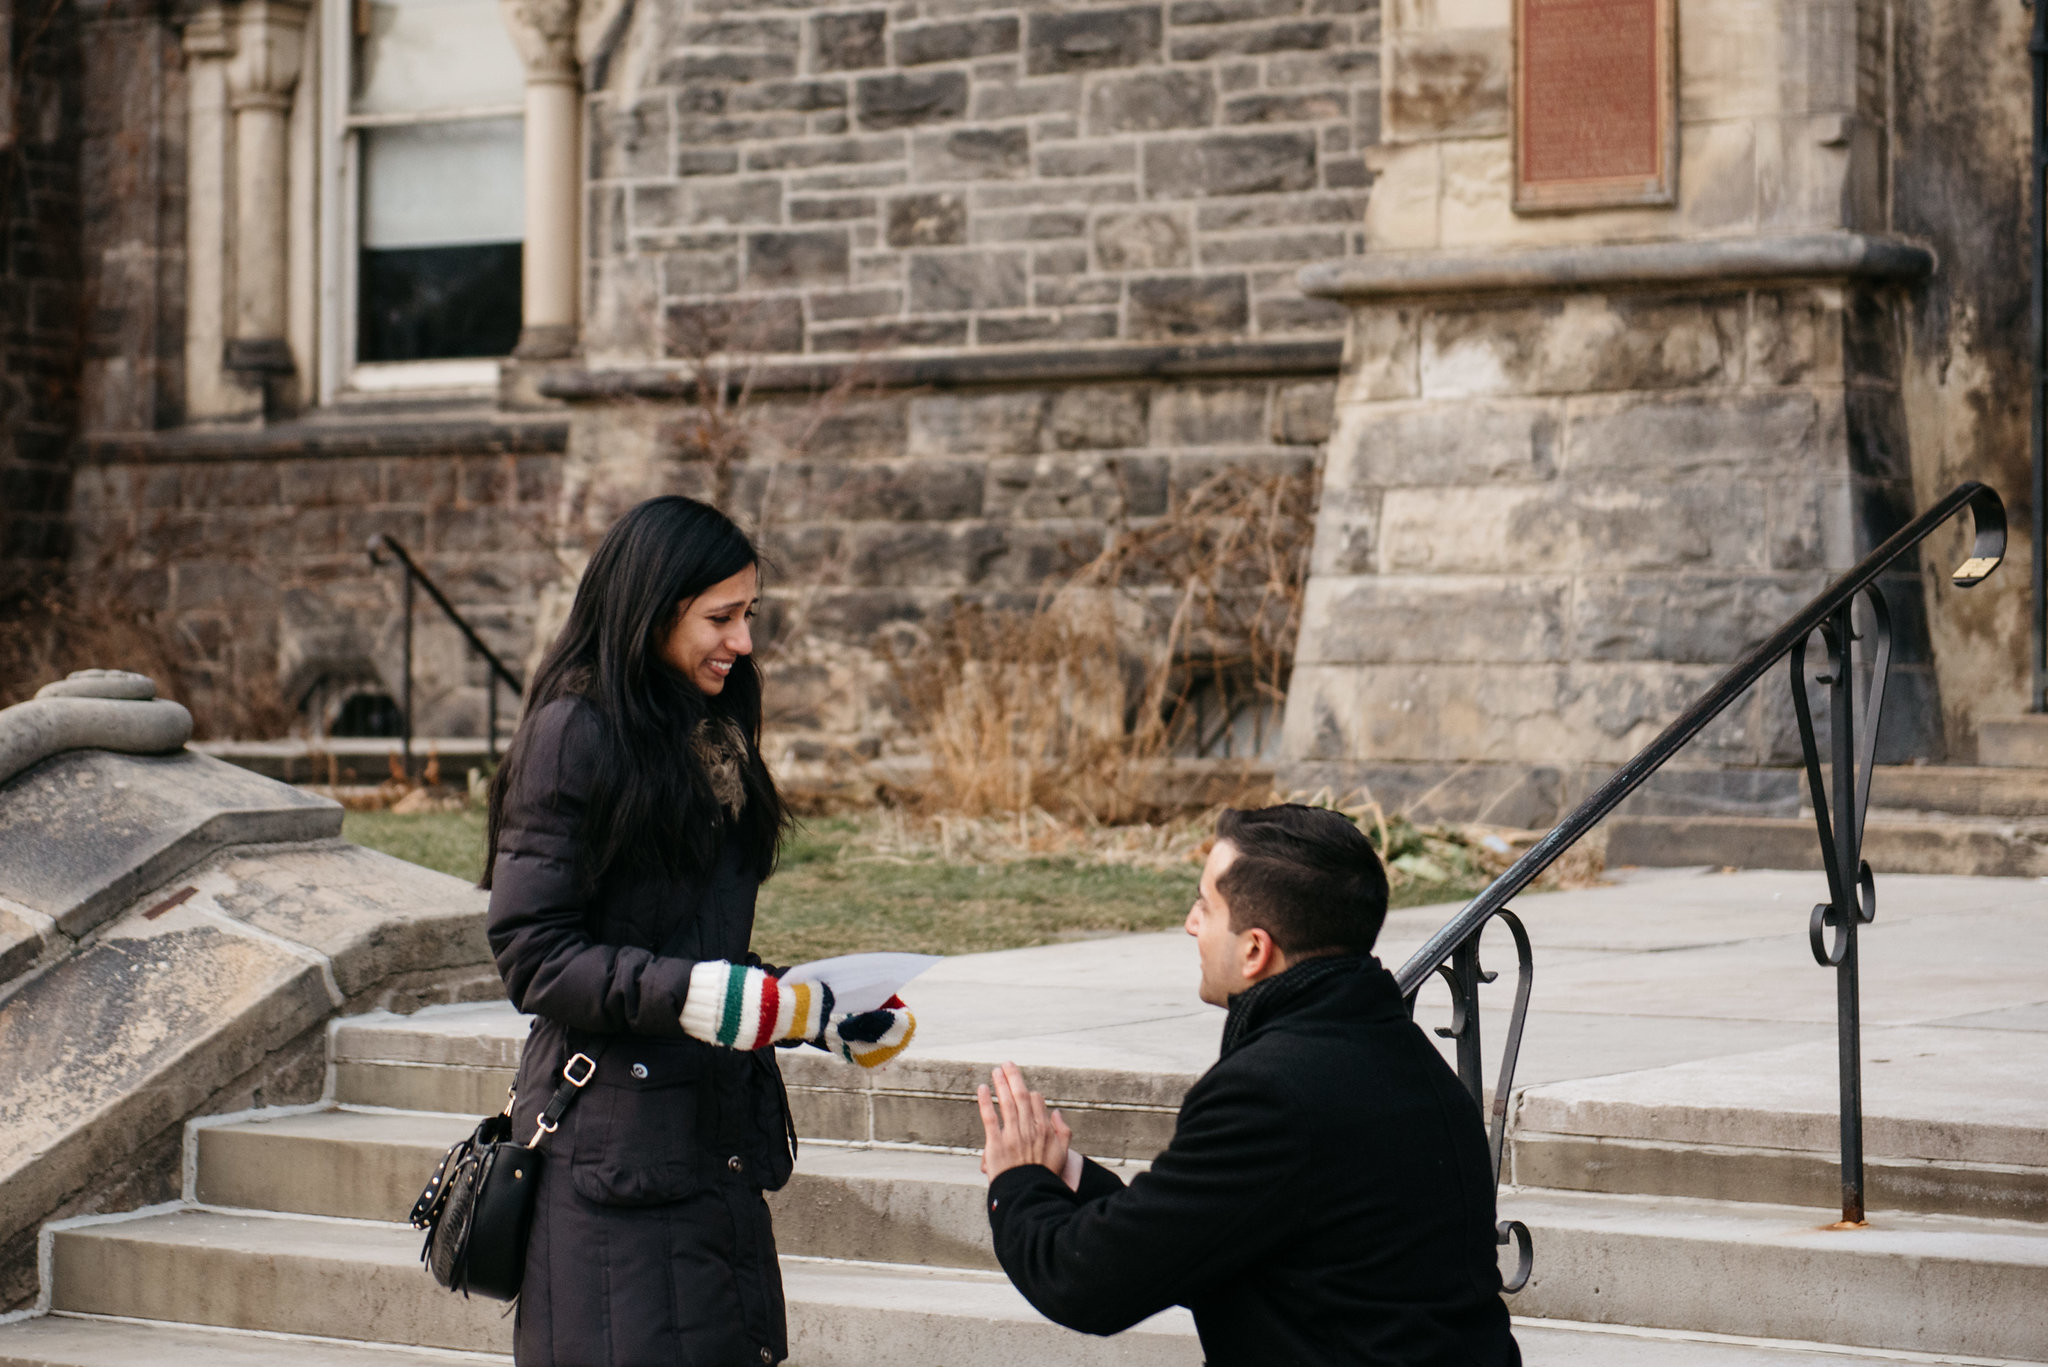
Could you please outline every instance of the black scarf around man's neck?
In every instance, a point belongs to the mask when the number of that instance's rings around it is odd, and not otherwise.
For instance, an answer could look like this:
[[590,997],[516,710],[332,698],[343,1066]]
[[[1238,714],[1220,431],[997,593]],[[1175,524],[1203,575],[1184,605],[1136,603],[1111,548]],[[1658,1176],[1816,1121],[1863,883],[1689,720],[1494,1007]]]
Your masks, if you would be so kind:
[[1370,957],[1351,954],[1337,954],[1311,958],[1290,967],[1276,976],[1262,980],[1245,991],[1230,997],[1220,1056],[1227,1057],[1250,1032],[1279,1014],[1316,986],[1337,975],[1356,972]]

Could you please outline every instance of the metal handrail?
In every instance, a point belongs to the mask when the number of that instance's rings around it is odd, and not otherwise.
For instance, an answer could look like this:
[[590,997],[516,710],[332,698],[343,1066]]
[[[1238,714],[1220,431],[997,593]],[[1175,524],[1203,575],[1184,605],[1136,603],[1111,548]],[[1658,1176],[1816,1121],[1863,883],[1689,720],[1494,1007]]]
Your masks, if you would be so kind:
[[523,691],[523,683],[484,642],[431,577],[422,570],[404,546],[388,533],[379,533],[371,537],[366,548],[371,564],[382,567],[387,551],[404,571],[403,608],[403,653],[402,744],[403,764],[408,778],[412,771],[413,707],[413,649],[414,583],[423,587],[436,606],[463,635],[471,649],[484,661],[489,671],[487,679],[487,745],[490,758],[497,759],[497,684],[502,681],[517,699]]
[[[1890,614],[1875,581],[1965,507],[1975,528],[1971,554],[1951,577],[1956,588],[1971,588],[1996,570],[2005,553],[2007,524],[2003,502],[1991,487],[1968,481],[1896,532],[1729,669],[1713,686],[1428,939],[1394,975],[1409,1003],[1432,974],[1443,977],[1452,989],[1453,1021],[1438,1034],[1456,1040],[1460,1075],[1473,1096],[1484,1105],[1477,989],[1494,978],[1479,965],[1479,936],[1496,916],[1503,918],[1516,938],[1519,974],[1517,998],[1490,1109],[1490,1139],[1497,1183],[1505,1145],[1506,1114],[1529,994],[1532,965],[1528,936],[1507,905],[1780,661],[1789,657],[1805,762],[1831,900],[1814,908],[1808,930],[1817,961],[1838,971],[1838,1032],[1841,1038],[1844,1222],[1862,1222],[1863,1198],[1855,929],[1875,916],[1871,872],[1860,856],[1877,724],[1890,657]],[[1806,643],[1818,629],[1829,650],[1830,720],[1833,782],[1824,782],[1805,681]],[[1876,642],[1866,705],[1867,729],[1858,745],[1852,684],[1857,639],[1850,614],[1859,595],[1871,604]],[[1502,1221],[1499,1238],[1518,1242],[1520,1267],[1510,1289],[1526,1281],[1531,1254],[1528,1232],[1516,1222]]]

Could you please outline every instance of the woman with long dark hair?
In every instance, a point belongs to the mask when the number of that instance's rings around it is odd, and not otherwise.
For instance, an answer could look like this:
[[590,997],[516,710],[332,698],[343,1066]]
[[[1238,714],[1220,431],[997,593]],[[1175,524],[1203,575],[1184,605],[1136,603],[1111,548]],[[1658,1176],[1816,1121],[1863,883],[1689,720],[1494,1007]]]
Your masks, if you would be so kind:
[[535,1017],[515,1083],[514,1133],[529,1136],[565,1074],[595,1070],[550,1137],[518,1308],[515,1360],[519,1367],[727,1367],[775,1363],[788,1355],[781,1284],[764,1191],[781,1187],[793,1169],[795,1134],[771,1045],[811,1041],[867,1067],[900,1053],[915,1025],[904,1009],[834,1016],[828,986],[785,986],[749,949],[757,885],[771,873],[789,816],[761,755],[762,683],[751,656],[761,561],[746,534],[712,506],[670,496],[639,504],[610,529],[584,572],[567,622],[533,677],[525,714],[490,792],[489,940],[513,1005]]

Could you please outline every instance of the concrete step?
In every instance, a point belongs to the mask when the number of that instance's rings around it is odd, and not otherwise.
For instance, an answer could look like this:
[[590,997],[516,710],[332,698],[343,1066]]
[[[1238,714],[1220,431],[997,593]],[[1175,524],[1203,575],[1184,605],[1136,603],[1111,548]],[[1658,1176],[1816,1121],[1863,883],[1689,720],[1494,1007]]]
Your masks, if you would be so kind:
[[[1816,827],[1807,819],[1718,816],[1646,817],[1615,817],[1607,821],[1609,866],[1675,867],[1705,865],[1758,869],[1808,870],[1822,867]],[[2002,819],[1897,814],[1872,809],[1865,831],[1865,857],[1878,873],[1910,873],[2005,877],[2048,877],[2048,822],[2018,822]]]
[[274,1367],[284,1360],[301,1367],[506,1367],[510,1356],[426,1350],[397,1345],[343,1342],[292,1335],[275,1335],[159,1323],[140,1323],[67,1315],[49,1315],[0,1327],[0,1367]]
[[[1516,1102],[1511,1143],[1513,1180],[1522,1186],[1734,1200],[1821,1207],[1838,1204],[1840,1143],[1837,1044],[1829,1040],[1639,1070],[1542,1083],[1524,1089]],[[2048,1101],[2037,1081],[2048,1074],[2048,1033],[1965,1022],[1925,1026],[1871,1025],[1862,1034],[1866,1196],[1869,1209],[2048,1221]]]
[[1520,1315],[1920,1352],[2028,1359],[2048,1355],[2048,1333],[2039,1311],[2048,1293],[2048,1229],[2017,1222],[1922,1215],[1875,1215],[1866,1228],[1830,1229],[1836,1213],[1816,1208],[1642,1196],[1595,1195],[1515,1188],[1502,1191],[1500,1212],[1529,1226],[1536,1245],[1535,1273],[1512,1306]]
[[[283,1359],[307,1367],[506,1367],[510,1356],[415,1348],[58,1314],[0,1326],[0,1367],[273,1367]],[[1527,1367],[1860,1367],[1893,1366],[1903,1359],[1834,1346],[1760,1343],[1726,1336],[1699,1336],[1520,1320],[1514,1329]],[[985,1339],[954,1360],[968,1367],[1058,1363],[1058,1357],[1034,1359],[1008,1355]],[[821,1367],[850,1358],[828,1343],[791,1361],[790,1367]],[[1013,1331],[1007,1317],[986,1317],[968,1328],[1008,1335]],[[1193,1355],[1161,1355],[1166,1362],[1193,1364]],[[900,1355],[887,1361],[918,1364],[918,1356]],[[847,1289],[864,1290],[872,1283],[848,1281]],[[1942,1360],[1916,1356],[1903,1360],[1922,1364]]]
[[2003,718],[1983,719],[1978,722],[1978,763],[1986,766],[2048,768],[2048,715],[2025,714]]
[[[403,1219],[443,1151],[475,1123],[471,1117],[339,1109],[323,1112],[251,1117],[230,1124],[198,1127],[195,1191],[200,1202],[217,1207],[393,1222]],[[812,1141],[801,1147],[797,1172],[783,1190],[771,1195],[781,1248],[808,1257],[990,1270],[997,1268],[983,1207],[986,1184],[974,1155],[890,1148],[852,1147]]]
[[250,1116],[230,1124],[194,1126],[196,1153],[195,1195],[202,1204],[255,1210],[393,1222],[404,1220],[441,1154],[476,1125],[476,1116],[338,1109],[309,1113]]
[[[527,1021],[504,1002],[430,1008],[409,1016],[380,1013],[340,1021],[332,1037],[337,1099],[342,1104],[480,1115],[501,1109],[527,1033]],[[895,1143],[978,1148],[983,1140],[973,1090],[987,1078],[988,1063],[909,1054],[871,1075],[818,1050],[798,1048],[778,1053],[800,1137],[855,1143]],[[1182,1096],[1196,1074],[1111,1068],[1033,1067],[1032,1082],[1064,1111],[1086,1151],[1100,1158],[1150,1158],[1168,1143]]]
[[[52,1250],[53,1308],[59,1311],[358,1341],[400,1342],[472,1352],[509,1352],[512,1325],[500,1304],[454,1296],[435,1286],[418,1263],[419,1236],[407,1227],[364,1222],[182,1210],[55,1231]],[[1089,1338],[1046,1323],[998,1273],[899,1267],[789,1258],[783,1264],[794,1361],[804,1367],[949,1367],[1044,1362],[1076,1367],[1194,1364],[1199,1358],[1190,1315],[1173,1309],[1112,1340]]]
[[1941,813],[1953,815],[2048,821],[2048,768],[1909,765],[1877,767],[1873,775],[1871,789],[1872,808],[1903,812]]
[[[1697,1203],[1645,1202],[1512,1191],[1505,1211],[1532,1224],[1539,1244],[1538,1277],[1515,1305],[1555,1319],[1575,1310],[1587,1323],[1521,1322],[1517,1330],[1531,1364],[1570,1363],[1599,1367],[1786,1367],[1813,1351],[1841,1352],[1850,1362],[1879,1360],[1818,1342],[1757,1343],[1754,1338],[1795,1339],[1816,1325],[1844,1330],[1831,1343],[2008,1358],[2042,1351],[2037,1309],[2041,1263],[1994,1225],[1971,1221],[1838,1233],[1813,1228],[1814,1211],[1773,1209],[1762,1219]],[[52,1248],[56,1317],[0,1328],[0,1366],[184,1361],[168,1349],[115,1354],[106,1339],[67,1347],[81,1313],[164,1323],[120,1326],[176,1346],[205,1343],[207,1328],[313,1337],[332,1358],[293,1356],[321,1367],[369,1367],[410,1358],[345,1357],[348,1344],[405,1342],[468,1353],[506,1352],[511,1326],[499,1305],[461,1300],[435,1287],[417,1264],[417,1235],[402,1226],[187,1210],[55,1230]],[[1078,1335],[1043,1321],[997,1273],[785,1257],[784,1273],[795,1367],[1015,1367],[1026,1363],[1057,1367],[1191,1367],[1200,1360],[1190,1315],[1173,1309],[1112,1340]],[[1710,1321],[1734,1339],[1702,1340],[1682,1321]],[[1629,1317],[1680,1333],[1596,1328]],[[210,1361],[236,1366],[249,1359],[224,1352]]]
[[[1729,1145],[1674,1143],[1521,1131],[1512,1139],[1512,1172],[1516,1183],[1560,1190],[1670,1196],[1816,1207],[1840,1198],[1840,1171],[1838,1154]],[[1865,1199],[1869,1210],[1964,1215],[2032,1222],[2048,1221],[2048,1169],[2034,1166],[1951,1163],[1865,1158]]]

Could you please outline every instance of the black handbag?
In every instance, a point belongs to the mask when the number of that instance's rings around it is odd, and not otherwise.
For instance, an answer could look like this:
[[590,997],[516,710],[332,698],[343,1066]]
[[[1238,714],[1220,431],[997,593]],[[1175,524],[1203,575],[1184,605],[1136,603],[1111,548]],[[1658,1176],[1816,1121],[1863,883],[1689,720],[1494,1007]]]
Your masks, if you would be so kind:
[[510,1096],[504,1111],[481,1121],[472,1134],[449,1147],[409,1215],[411,1226],[426,1233],[420,1257],[438,1283],[450,1290],[507,1302],[517,1298],[521,1285],[540,1176],[545,1157],[540,1145],[597,1071],[597,1058],[578,1052],[563,1065],[563,1081],[537,1119],[536,1131],[528,1144],[513,1143],[511,1114],[516,1096]]

